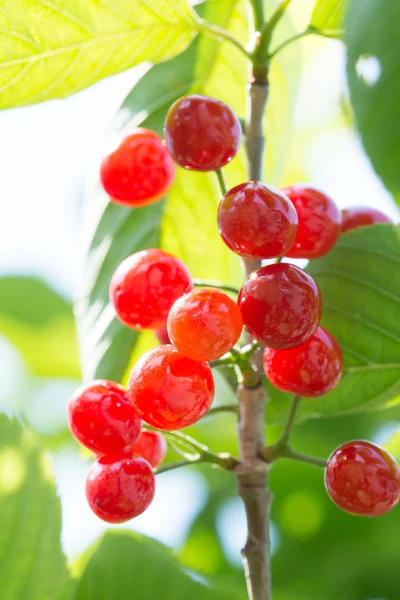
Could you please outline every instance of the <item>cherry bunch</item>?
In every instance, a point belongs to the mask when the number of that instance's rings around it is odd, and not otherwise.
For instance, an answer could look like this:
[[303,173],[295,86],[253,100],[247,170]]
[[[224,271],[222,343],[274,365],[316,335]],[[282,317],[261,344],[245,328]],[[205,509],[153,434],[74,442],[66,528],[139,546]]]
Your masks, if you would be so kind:
[[[283,257],[309,259],[321,258],[334,247],[341,233],[357,227],[390,220],[380,212],[366,207],[354,207],[341,212],[328,195],[308,185],[296,184],[279,190],[257,181],[248,181],[225,192],[220,202],[217,217],[218,228],[224,244],[241,257],[276,261],[257,270],[248,277],[241,289],[236,303],[225,291],[212,287],[195,288],[190,273],[181,260],[159,249],[144,250],[126,258],[115,271],[110,284],[110,301],[119,320],[127,326],[137,330],[149,329],[155,331],[162,345],[144,354],[131,371],[127,389],[111,381],[96,381],[79,389],[70,401],[68,412],[71,431],[78,440],[98,456],[87,477],[86,490],[89,505],[100,518],[113,523],[125,521],[143,512],[154,496],[154,468],[165,458],[166,443],[160,431],[170,432],[187,427],[202,418],[210,408],[214,397],[214,383],[210,362],[241,352],[235,349],[244,327],[254,340],[251,350],[264,346],[263,364],[266,377],[279,390],[307,398],[323,396],[337,386],[343,371],[343,356],[338,342],[320,323],[322,311],[321,293],[316,283],[304,270],[293,264],[280,262]],[[169,110],[165,124],[165,142],[150,130],[136,129],[102,162],[100,173],[102,185],[114,202],[133,207],[154,203],[166,194],[174,180],[174,162],[182,167],[199,171],[217,171],[222,182],[221,168],[233,159],[241,146],[241,124],[229,107],[215,99],[193,95],[179,99]],[[325,471],[326,488],[333,501],[345,511],[360,515],[377,516],[393,508],[400,498],[400,473],[396,462],[386,451],[367,441],[352,441],[337,448],[328,460]],[[142,430],[142,420],[153,429]]]

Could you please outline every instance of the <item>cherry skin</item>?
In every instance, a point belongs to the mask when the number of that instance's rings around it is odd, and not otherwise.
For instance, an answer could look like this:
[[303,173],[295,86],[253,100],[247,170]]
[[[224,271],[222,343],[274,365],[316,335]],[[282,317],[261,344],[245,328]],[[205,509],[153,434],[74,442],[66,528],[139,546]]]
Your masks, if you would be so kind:
[[343,370],[343,356],[340,346],[333,336],[322,327],[318,327],[315,333],[302,344],[293,348],[282,350],[277,350],[270,348],[264,348],[264,371],[270,382],[277,388],[283,391],[306,397],[316,397],[324,395],[330,391],[339,383]]
[[167,146],[175,162],[184,168],[199,171],[209,171],[218,170],[232,160],[239,150],[241,139],[241,125],[233,111],[224,103],[216,99],[198,95],[190,95],[177,100],[169,110],[165,122],[164,133]]
[[341,213],[332,199],[322,192],[308,185],[297,184],[289,187],[284,187],[280,190],[289,197],[294,205],[298,215],[298,231],[293,246],[285,255],[294,258],[316,259],[326,255],[335,245],[341,232]]
[[381,448],[367,441],[360,440],[346,443],[336,449],[329,457],[325,471],[325,483],[328,494],[334,503],[344,511],[355,515],[373,517],[380,516],[388,512],[398,503],[400,496],[400,475],[398,465],[392,456]]
[[136,329],[157,329],[165,327],[169,311],[174,302],[187,291],[192,290],[192,283],[190,274],[186,266],[177,258],[159,249],[150,249],[133,254],[122,262],[113,275],[110,286],[110,301],[114,307],[118,318],[127,326]]
[[280,191],[258,182],[251,181],[237,186],[226,193],[221,200],[218,211],[218,226],[221,237],[226,244],[232,251],[241,256],[265,259],[284,255],[292,246],[296,236],[298,219],[296,211],[291,201]]
[[149,463],[142,458],[137,456],[133,457],[121,454],[100,457],[90,468],[86,482],[86,497],[92,511],[101,519],[109,523],[123,523],[143,513],[148,507],[153,499],[155,490],[155,479],[153,471]]
[[139,207],[156,202],[166,194],[174,181],[175,169],[171,156],[163,142],[155,132],[147,129],[138,128],[130,135],[124,138],[116,150],[104,158],[100,171],[100,176],[103,187],[110,196],[112,201],[126,206]]
[[154,468],[163,462],[167,452],[167,444],[165,438],[160,432],[144,430],[141,433],[139,438],[133,449],[133,453],[143,458]]
[[77,440],[92,451],[98,454],[112,454],[120,452],[130,452],[139,438],[142,423],[129,401],[128,394],[122,386],[107,380],[97,380],[78,389],[69,401],[68,410],[68,422],[72,433]]
[[252,273],[245,282],[239,294],[238,302],[242,315],[244,325],[251,336],[261,343],[271,348],[280,349],[285,349],[300,345],[308,339],[317,329],[321,317],[322,305],[320,290],[312,278],[300,268],[291,264],[281,263],[266,266]]
[[394,224],[392,220],[379,210],[365,206],[355,206],[342,210],[342,233],[352,229],[356,229],[360,227],[371,225],[378,223],[387,223]]
[[194,361],[181,355],[172,345],[159,347],[144,354],[135,365],[131,373],[129,381],[129,391],[130,399],[136,411],[146,423],[159,429],[166,430],[180,429],[191,425],[200,419],[210,408],[214,394],[214,382],[210,367],[207,363]]
[[160,343],[160,344],[165,345],[171,344],[171,340],[170,340],[166,326],[163,327],[155,331],[155,334]]
[[225,293],[218,289],[208,288],[201,288],[193,291],[183,296],[175,302],[168,315],[167,326],[169,336],[173,344],[181,354],[193,360],[202,361],[208,361],[217,359],[227,352],[236,344],[240,337],[243,325],[241,314],[237,304]]

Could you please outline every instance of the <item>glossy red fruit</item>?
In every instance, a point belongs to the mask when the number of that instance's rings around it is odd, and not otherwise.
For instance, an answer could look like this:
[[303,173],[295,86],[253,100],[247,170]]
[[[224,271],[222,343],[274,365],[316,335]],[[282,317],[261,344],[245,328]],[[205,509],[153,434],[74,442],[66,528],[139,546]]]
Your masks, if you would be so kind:
[[322,327],[318,327],[315,333],[302,344],[293,348],[282,350],[277,350],[270,348],[264,349],[264,371],[270,382],[277,388],[283,391],[306,397],[317,397],[328,393],[339,383],[343,370],[343,357],[341,349],[338,343],[332,335]]
[[109,523],[123,523],[143,513],[153,500],[155,488],[155,478],[150,464],[142,458],[137,456],[133,457],[123,455],[112,455],[100,457],[90,468],[86,482],[86,497],[90,507],[99,518]]
[[192,281],[187,267],[177,258],[159,249],[150,249],[133,254],[122,262],[112,277],[110,288],[110,300],[114,307],[118,318],[126,325],[135,329],[157,329],[165,327],[169,311],[174,302],[186,292],[192,290]]
[[141,429],[141,421],[130,403],[127,392],[122,386],[107,380],[98,380],[83,386],[77,390],[70,400],[68,407],[68,420],[71,431],[78,441],[97,454],[112,454],[120,452],[129,452],[134,446],[139,437]]
[[162,328],[156,330],[155,333],[157,338],[162,345],[172,344],[171,343],[171,341],[169,337],[168,332],[166,327],[162,327]]
[[131,134],[124,138],[116,150],[104,158],[101,165],[100,174],[102,185],[113,201],[127,206],[136,207],[154,203],[165,195],[174,181],[175,169],[171,156],[163,142],[155,132],[147,129],[138,128]]
[[233,111],[224,103],[216,99],[198,95],[190,95],[177,100],[171,107],[168,112],[165,123],[164,132],[167,146],[174,160],[182,167],[198,171],[210,171],[219,169],[231,161],[239,150],[241,139],[241,125]]
[[194,361],[181,355],[173,346],[161,346],[141,356],[131,373],[129,383],[129,391],[130,399],[135,409],[145,422],[154,427],[164,430],[171,430],[184,428],[198,421],[210,408],[214,394],[214,382],[210,367],[206,363]]
[[165,438],[160,432],[144,430],[141,433],[139,438],[133,449],[133,453],[142,457],[153,467],[155,467],[162,463],[167,453],[167,444]]
[[400,475],[398,465],[392,456],[381,448],[369,442],[361,440],[349,442],[337,448],[331,455],[328,460],[325,472],[325,483],[329,496],[338,507],[345,511],[356,515],[374,517],[382,515],[389,511],[398,503],[400,495]]
[[243,325],[242,317],[237,304],[225,293],[218,289],[210,288],[202,288],[193,291],[183,296],[175,302],[168,315],[167,327],[169,336],[173,344],[181,354],[193,360],[200,361],[208,361],[217,359],[230,350],[239,340]]
[[317,285],[313,279],[299,267],[289,264],[281,263],[263,267],[252,274],[245,282],[239,294],[238,302],[242,315],[244,326],[253,337],[261,343],[271,348],[280,349],[292,348],[305,342],[317,329],[321,317],[322,305],[321,295]]
[[297,184],[292,186],[280,188],[282,192],[287,195],[294,205],[298,215],[298,231],[293,246],[285,255],[294,258],[316,259],[325,255],[335,246],[341,231],[341,215],[340,211],[332,199],[324,193],[308,185]]
[[226,193],[220,203],[218,213],[218,226],[220,234],[223,240],[231,250],[241,256],[265,259],[284,255],[293,245],[297,230],[297,213],[292,203],[282,192],[264,184],[252,181],[237,186]]
[[354,206],[342,210],[342,231],[343,233],[349,230],[378,223],[389,223],[393,224],[392,220],[379,210],[365,206]]

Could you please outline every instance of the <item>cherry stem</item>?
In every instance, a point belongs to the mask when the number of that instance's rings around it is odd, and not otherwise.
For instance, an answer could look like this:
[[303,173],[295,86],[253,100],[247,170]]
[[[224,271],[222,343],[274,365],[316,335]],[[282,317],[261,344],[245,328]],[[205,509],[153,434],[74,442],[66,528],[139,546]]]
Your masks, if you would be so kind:
[[203,418],[206,418],[210,416],[214,416],[216,414],[231,412],[237,415],[239,411],[239,406],[236,404],[226,404],[228,405],[223,405],[216,407],[211,408],[206,414]]
[[226,41],[234,46],[249,59],[250,55],[247,49],[243,46],[239,40],[228,31],[216,25],[210,23],[202,19],[199,19],[195,27],[195,28],[199,33],[209,35],[215,37],[220,41]]
[[222,169],[219,169],[215,171],[215,172],[219,185],[222,195],[225,195],[227,192],[228,191],[224,175]]
[[292,399],[291,407],[290,408],[285,426],[281,436],[279,440],[275,446],[279,448],[280,447],[287,447],[290,439],[291,434],[295,421],[296,416],[300,405],[301,399],[299,396],[295,395]]
[[260,379],[258,370],[253,363],[253,356],[260,348],[259,344],[254,341],[240,348],[232,348],[229,353],[219,359],[212,361],[209,363],[212,368],[223,366],[233,366],[236,370],[239,383],[243,384],[249,389],[257,387],[260,385]]
[[283,458],[285,458],[305,463],[324,468],[326,467],[326,460],[293,450],[288,444],[282,445],[276,444],[274,445],[268,446],[262,451],[262,456],[266,461],[271,463]]
[[223,284],[223,283],[219,282],[200,279],[195,279],[194,278],[193,283],[195,287],[209,287],[219,289],[230,292],[234,294],[238,294],[239,293],[239,289],[233,286]]

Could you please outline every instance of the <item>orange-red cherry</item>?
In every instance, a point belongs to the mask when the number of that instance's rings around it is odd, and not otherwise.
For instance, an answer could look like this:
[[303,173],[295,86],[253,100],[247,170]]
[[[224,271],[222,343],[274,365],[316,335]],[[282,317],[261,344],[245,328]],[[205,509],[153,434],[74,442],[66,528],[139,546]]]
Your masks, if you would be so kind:
[[162,198],[169,190],[174,180],[175,172],[174,164],[166,146],[156,133],[147,129],[138,128],[124,138],[116,149],[102,160],[100,176],[103,187],[110,196],[112,201],[129,207],[138,207],[153,203]]
[[338,507],[347,512],[355,515],[373,517],[380,516],[388,512],[398,503],[400,495],[400,475],[398,465],[392,456],[383,449],[367,441],[360,440],[346,443],[336,449],[331,455],[328,460],[325,472],[325,483],[328,493],[332,500]]
[[202,361],[208,361],[217,359],[230,350],[239,340],[243,325],[241,313],[236,302],[225,293],[218,289],[210,288],[202,288],[193,291],[183,296],[175,302],[170,311],[168,317],[167,325],[169,337],[172,343],[181,354],[193,360]]
[[298,227],[296,237],[293,246],[285,255],[292,258],[316,259],[325,255],[335,246],[341,231],[341,213],[332,199],[327,194],[308,185],[298,184],[281,188],[281,190],[294,204],[298,217]]
[[296,211],[292,203],[287,196],[280,191],[259,182],[250,181],[237,186],[227,192],[221,200],[218,211],[218,227],[222,239],[231,250],[241,256],[266,259],[284,255],[292,246],[295,240],[298,220]]
[[133,453],[140,456],[149,462],[152,467],[156,467],[163,462],[167,452],[167,444],[165,438],[162,433],[156,431],[142,430],[138,440],[133,449]]
[[173,346],[168,345],[159,347],[144,354],[135,365],[131,373],[129,381],[129,395],[134,408],[144,421],[153,427],[163,430],[172,430],[187,427],[200,419],[210,408],[214,395],[214,383],[212,374],[209,364],[192,360],[179,353]]
[[239,294],[238,302],[242,315],[244,326],[251,335],[261,343],[271,348],[280,349],[292,348],[303,343],[314,333],[318,326],[321,318],[322,304],[320,291],[314,280],[299,267],[284,262],[263,267],[251,274],[244,284]]
[[342,210],[342,233],[352,229],[356,229],[360,227],[377,224],[378,223],[389,223],[393,224],[393,222],[387,215],[376,209],[365,206],[354,206]]
[[83,386],[76,391],[70,400],[68,407],[68,422],[72,433],[79,442],[97,454],[112,454],[120,452],[129,452],[133,448],[139,437],[141,429],[141,420],[130,403],[127,392],[124,388],[116,383],[105,380],[97,380]]
[[198,171],[209,171],[218,170],[232,160],[239,150],[241,139],[241,125],[233,111],[224,103],[216,99],[198,95],[190,95],[177,100],[170,108],[165,121],[164,134],[168,149],[176,163],[185,168]]
[[318,327],[315,333],[302,344],[293,348],[282,350],[277,350],[270,348],[264,348],[264,371],[270,382],[277,388],[283,391],[306,397],[317,397],[328,393],[339,383],[343,370],[343,357],[341,349],[338,343],[332,335],[322,327]]
[[140,515],[147,509],[154,497],[155,485],[155,479],[153,471],[149,463],[142,458],[137,456],[133,457],[122,454],[123,455],[112,455],[100,457],[92,466],[89,471],[86,482],[86,497],[92,511],[101,519],[109,523],[122,523]]
[[186,292],[192,290],[192,283],[190,274],[184,263],[177,258],[159,249],[150,249],[133,254],[122,262],[113,275],[110,286],[110,300],[119,319],[127,326],[136,329],[159,329],[165,327],[169,310],[176,300]]

